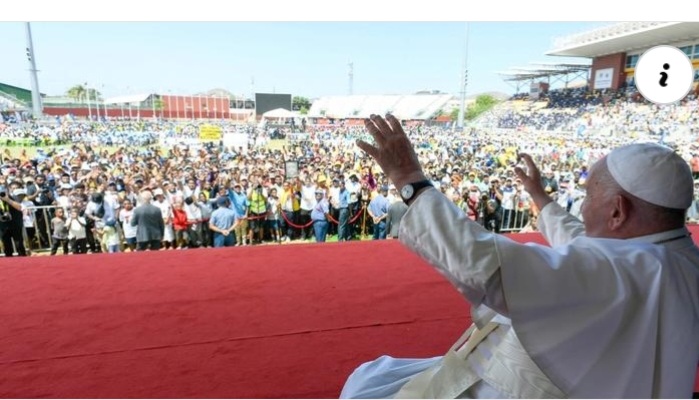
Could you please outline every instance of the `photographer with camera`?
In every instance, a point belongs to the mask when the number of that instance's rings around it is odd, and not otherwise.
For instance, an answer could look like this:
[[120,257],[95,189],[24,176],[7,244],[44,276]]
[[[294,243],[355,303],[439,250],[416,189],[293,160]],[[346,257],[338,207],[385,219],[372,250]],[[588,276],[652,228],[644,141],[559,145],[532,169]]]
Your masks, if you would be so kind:
[[[29,200],[33,201],[34,205],[38,207],[43,207],[53,205],[55,201],[54,193],[46,182],[46,177],[43,175],[37,175],[33,184],[28,184],[26,188]],[[49,235],[51,234],[49,226],[52,219],[51,213],[45,209],[38,209],[35,214],[36,220],[36,227],[41,247],[44,248],[49,246]],[[31,191],[35,188],[35,192]]]
[[[24,245],[23,236],[23,215],[21,202],[15,197],[14,192],[20,189],[18,181],[13,181],[8,188],[0,188],[0,229],[5,257],[12,257],[15,249],[19,256],[28,256]],[[14,195],[10,196],[10,190]]]

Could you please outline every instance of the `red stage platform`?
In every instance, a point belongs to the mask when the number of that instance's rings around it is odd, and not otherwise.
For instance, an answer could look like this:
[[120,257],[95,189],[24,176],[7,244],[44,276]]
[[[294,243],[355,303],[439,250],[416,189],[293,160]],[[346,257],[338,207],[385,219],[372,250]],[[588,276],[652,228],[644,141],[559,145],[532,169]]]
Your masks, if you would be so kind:
[[[387,354],[397,357],[425,357],[443,354],[470,322],[468,303],[437,273],[396,241],[278,246],[117,254],[0,259],[0,398],[336,398],[348,374],[362,362]],[[518,235],[513,238],[523,241],[541,240],[539,235]]]

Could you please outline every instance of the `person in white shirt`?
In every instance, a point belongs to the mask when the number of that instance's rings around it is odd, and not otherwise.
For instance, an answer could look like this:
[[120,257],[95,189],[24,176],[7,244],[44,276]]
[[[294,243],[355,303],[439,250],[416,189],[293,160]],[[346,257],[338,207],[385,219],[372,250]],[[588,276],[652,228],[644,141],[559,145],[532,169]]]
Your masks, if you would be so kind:
[[685,225],[685,213],[692,200],[692,176],[688,164],[672,150],[656,144],[632,144],[615,149],[591,167],[583,209],[584,224],[553,201],[542,184],[540,172],[529,155],[522,154],[528,173],[518,167],[515,172],[540,211],[538,227],[551,246],[517,243],[506,237],[490,233],[471,220],[439,192],[428,185],[411,144],[396,118],[372,116],[365,125],[376,141],[376,146],[360,141],[356,144],[379,162],[380,167],[398,187],[419,187],[411,193],[406,189],[409,208],[402,221],[399,240],[439,270],[471,304],[474,326],[442,357],[421,360],[384,358],[362,365],[349,378],[340,397],[517,398],[691,398],[699,356],[699,251]]
[[132,252],[136,250],[137,242],[137,227],[130,224],[131,220],[134,210],[133,202],[129,199],[125,199],[123,202],[123,208],[119,212],[119,220],[121,224],[124,237],[126,245]]
[[56,203],[58,206],[63,208],[67,214],[71,207],[71,203],[70,194],[72,188],[70,184],[61,184],[59,191],[59,195],[56,199]]
[[196,198],[188,197],[184,201],[184,209],[187,216],[188,223],[187,234],[189,241],[189,246],[194,247],[199,247],[203,245],[202,238],[202,213],[199,202],[195,201]]
[[[175,235],[172,223],[173,222],[172,203],[165,198],[165,194],[162,189],[158,188],[153,191],[153,199],[152,204],[159,208],[161,211],[165,226],[163,236],[164,249],[175,249]],[[173,199],[177,196],[173,193]]]
[[[305,225],[311,221],[311,217],[310,214],[317,202],[315,197],[316,185],[312,181],[311,177],[307,175],[301,188],[301,195],[299,219],[299,225]],[[311,237],[313,235],[312,227],[301,229],[301,239],[304,240]]]
[[78,210],[74,209],[71,209],[69,218],[67,219],[66,224],[68,228],[68,237],[70,244],[71,250],[73,254],[85,254],[87,251],[86,219],[78,215]]

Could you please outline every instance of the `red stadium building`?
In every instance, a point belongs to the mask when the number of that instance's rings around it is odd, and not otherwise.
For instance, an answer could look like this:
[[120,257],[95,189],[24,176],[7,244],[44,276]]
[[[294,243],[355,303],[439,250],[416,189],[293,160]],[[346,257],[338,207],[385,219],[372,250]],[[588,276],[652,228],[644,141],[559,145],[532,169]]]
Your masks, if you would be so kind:
[[[230,99],[226,97],[220,97],[204,95],[169,95],[147,94],[116,97],[104,100],[107,107],[115,107],[122,112],[115,115],[110,114],[109,116],[123,116],[149,118],[155,115],[162,118],[171,119],[229,119],[231,115],[230,110]],[[129,111],[125,116],[123,110]]]

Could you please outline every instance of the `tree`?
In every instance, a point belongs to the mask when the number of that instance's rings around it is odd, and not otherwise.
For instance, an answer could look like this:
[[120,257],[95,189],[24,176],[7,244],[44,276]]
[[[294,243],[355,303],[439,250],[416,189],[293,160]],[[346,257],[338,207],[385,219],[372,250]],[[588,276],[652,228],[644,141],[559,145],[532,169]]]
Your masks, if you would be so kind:
[[85,96],[86,92],[86,88],[82,85],[78,84],[70,88],[66,93],[66,94],[69,98],[73,99],[77,102],[81,102],[81,99]]
[[473,120],[477,118],[482,114],[488,111],[500,102],[491,95],[485,94],[477,97],[475,102],[468,106],[466,110],[465,117],[466,120]]
[[456,121],[458,118],[459,112],[459,108],[453,108],[449,115],[451,120],[452,121]]
[[298,111],[304,108],[309,109],[310,109],[311,105],[311,103],[309,99],[304,97],[298,96],[296,96],[292,98],[292,110],[294,111]]
[[307,115],[309,110],[308,108],[304,106],[305,107],[303,107],[299,110],[299,114],[302,115]]
[[159,111],[160,114],[162,118],[163,116],[163,112],[165,105],[165,104],[161,97],[154,97],[153,102],[153,107],[156,112],[156,116]]
[[101,93],[92,87],[88,89],[85,85],[79,84],[70,88],[66,93],[67,97],[73,99],[77,102],[87,102],[89,97],[89,101],[101,100]]

